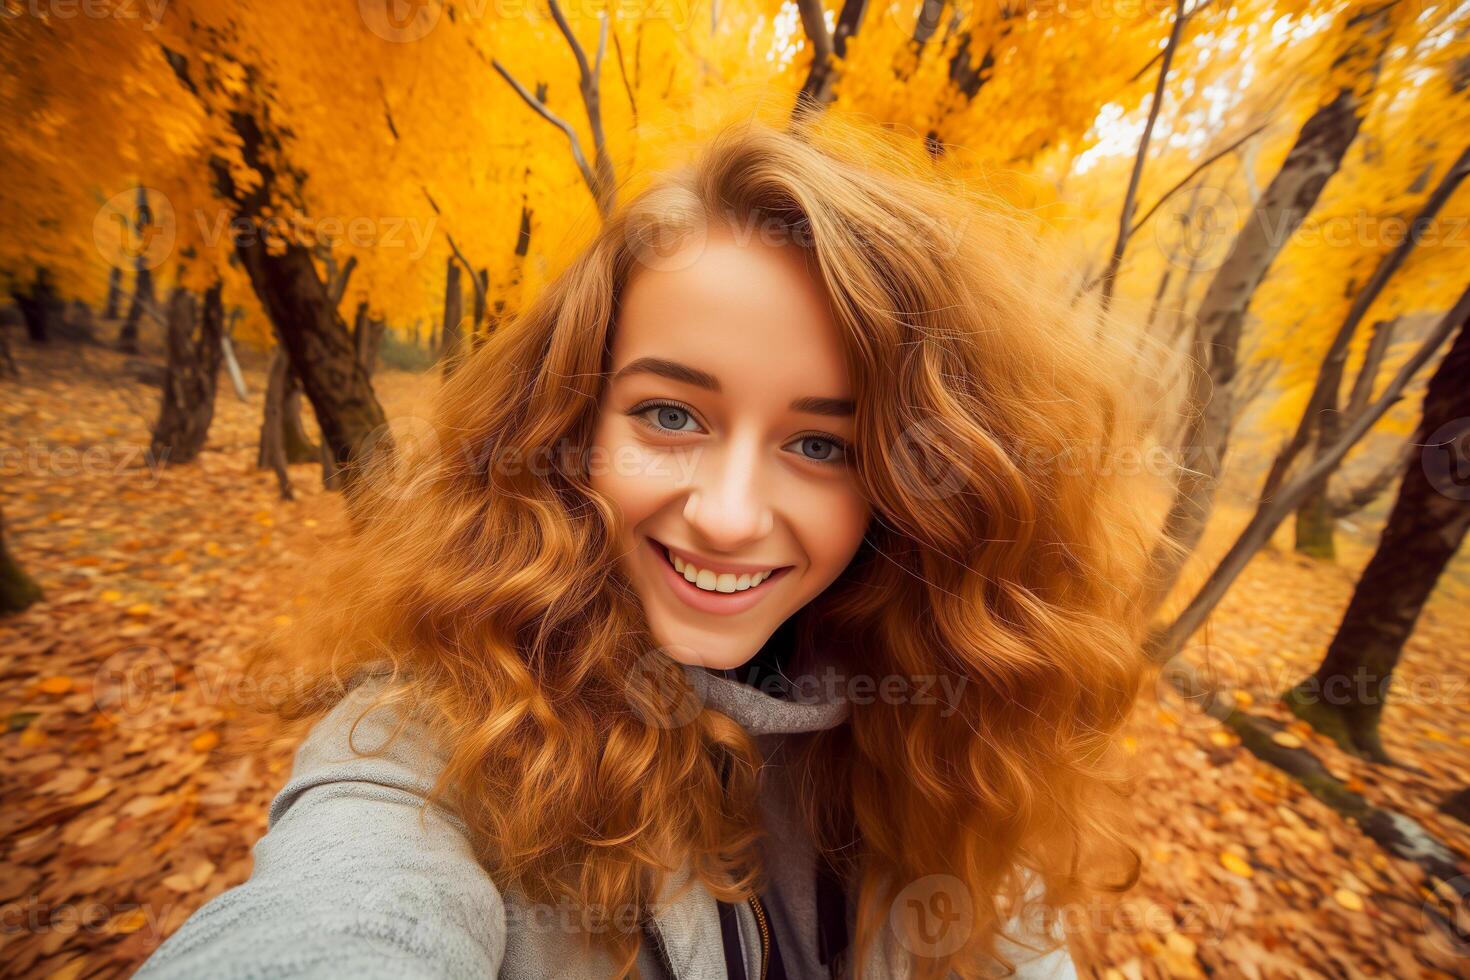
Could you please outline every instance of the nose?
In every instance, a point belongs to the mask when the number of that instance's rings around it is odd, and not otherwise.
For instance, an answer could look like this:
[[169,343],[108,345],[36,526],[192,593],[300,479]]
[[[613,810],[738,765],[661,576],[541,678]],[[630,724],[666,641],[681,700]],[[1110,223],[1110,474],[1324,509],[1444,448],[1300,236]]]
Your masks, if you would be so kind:
[[758,446],[752,441],[729,442],[722,449],[707,448],[705,458],[695,467],[695,478],[683,510],[683,516],[705,546],[712,550],[734,553],[770,534],[774,523],[773,513],[764,491]]

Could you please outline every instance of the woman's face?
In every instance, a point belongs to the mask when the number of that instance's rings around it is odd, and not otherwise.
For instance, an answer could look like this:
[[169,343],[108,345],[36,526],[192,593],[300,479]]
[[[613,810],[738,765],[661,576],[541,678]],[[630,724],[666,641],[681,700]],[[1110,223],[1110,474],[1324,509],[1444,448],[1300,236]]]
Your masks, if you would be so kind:
[[666,654],[681,662],[728,670],[749,661],[778,627],[839,577],[861,544],[870,515],[847,458],[854,435],[851,385],[827,297],[796,246],[740,241],[721,226],[671,259],[638,270],[624,292],[590,456],[591,485],[616,503],[624,519],[622,564],[641,600],[655,640]]

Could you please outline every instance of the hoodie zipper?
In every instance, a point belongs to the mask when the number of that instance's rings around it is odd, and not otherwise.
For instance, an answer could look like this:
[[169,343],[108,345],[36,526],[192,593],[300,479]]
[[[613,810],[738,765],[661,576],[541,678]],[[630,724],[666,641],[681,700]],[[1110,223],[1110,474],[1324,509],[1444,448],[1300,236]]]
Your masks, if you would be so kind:
[[769,962],[770,944],[769,928],[766,913],[758,898],[752,894],[748,901],[753,911],[757,921],[761,942],[761,965],[759,975],[759,980],[766,980]]

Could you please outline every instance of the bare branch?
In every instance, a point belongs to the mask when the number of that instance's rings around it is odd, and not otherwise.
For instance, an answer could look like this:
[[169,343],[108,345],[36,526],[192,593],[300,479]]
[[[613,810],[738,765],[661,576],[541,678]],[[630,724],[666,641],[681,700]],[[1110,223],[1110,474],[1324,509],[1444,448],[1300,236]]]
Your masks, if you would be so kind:
[[1235,150],[1250,139],[1264,130],[1270,123],[1266,122],[1255,127],[1206,158],[1160,197],[1158,201],[1140,218],[1134,223],[1128,233],[1130,237],[1138,232],[1141,228],[1154,214],[1163,205],[1175,194],[1187,186],[1204,170],[1217,161]]
[[589,164],[573,129],[532,96],[493,58],[491,63],[544,118],[561,128],[567,136],[575,159],[601,213],[606,216],[613,208],[615,193],[615,176],[607,150],[600,109],[600,74],[605,55],[609,21],[605,10],[600,16],[599,40],[594,64],[589,64],[586,54],[556,0],[547,0],[552,16],[572,51],[578,65],[579,87],[591,130],[594,152],[594,162]]
[[[585,53],[561,10],[557,0],[548,0],[548,4],[554,20],[573,52],[578,64],[579,74],[582,79],[587,79],[591,72]],[[603,19],[604,27],[607,21],[604,13]]]
[[582,150],[578,136],[570,125],[552,112],[536,98],[495,59],[491,59],[491,64],[501,75],[521,96],[526,103],[545,119],[564,133],[568,139],[573,157],[588,187],[596,198],[598,190],[594,174]]
[[[1141,78],[1156,64],[1164,57],[1165,51],[1160,51],[1155,55],[1128,79],[1128,84],[1132,84]],[[1191,19],[1213,0],[1205,0],[1183,16],[1186,22]]]
[[331,274],[327,285],[329,300],[334,308],[339,305],[347,289],[348,284],[357,264],[357,257],[354,255],[349,257],[339,271],[335,271]]
[[1421,448],[1411,437],[1404,439],[1396,450],[1387,456],[1381,466],[1371,475],[1357,484],[1346,488],[1330,488],[1328,495],[1328,509],[1333,518],[1348,517],[1364,508],[1388,488],[1398,476],[1400,476]]
[[625,58],[621,47],[620,38],[617,32],[613,30],[612,34],[616,56],[621,76],[629,102],[631,113],[631,128],[636,131],[638,127],[638,107],[633,87],[628,76]]
[[1165,49],[1147,120],[1141,136],[1120,214],[1118,233],[1110,259],[1102,278],[1101,310],[1105,313],[1110,306],[1118,271],[1130,237],[1133,231],[1132,220],[1136,198],[1153,132],[1166,92],[1168,76],[1186,19],[1185,0],[1177,0],[1177,12]]
[[1348,417],[1354,416],[1366,406],[1371,397],[1373,386],[1385,355],[1392,342],[1392,338],[1401,316],[1388,320],[1381,320],[1376,323],[1347,404],[1345,411]]

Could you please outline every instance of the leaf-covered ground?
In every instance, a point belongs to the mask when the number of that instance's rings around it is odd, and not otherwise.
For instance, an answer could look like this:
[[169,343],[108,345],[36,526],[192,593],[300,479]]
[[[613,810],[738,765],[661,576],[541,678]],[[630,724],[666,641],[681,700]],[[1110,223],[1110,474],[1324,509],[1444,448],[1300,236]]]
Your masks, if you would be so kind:
[[[260,631],[289,625],[296,573],[341,518],[339,498],[322,490],[316,466],[293,466],[296,502],[281,502],[273,475],[254,469],[264,378],[259,357],[246,360],[250,400],[238,401],[223,374],[209,446],[196,464],[156,468],[143,456],[158,394],[134,376],[135,361],[96,347],[37,350],[21,342],[15,352],[22,376],[3,381],[4,516],[13,549],[47,592],[44,602],[0,622],[0,910],[0,968],[6,975],[68,978],[125,975],[202,903],[249,877],[252,845],[264,831],[267,804],[289,774],[289,754],[235,757],[229,749],[245,739],[237,656]],[[1433,924],[1433,911],[1458,913],[1412,863],[1390,857],[1344,819],[1240,747],[1230,733],[1160,687],[1145,699],[1127,742],[1140,767],[1136,803],[1146,860],[1141,882],[1115,904],[1068,910],[1080,966],[1097,976],[1450,976],[1470,974],[1470,952]],[[1470,779],[1470,693],[1465,690],[1469,596],[1461,564],[1438,589],[1406,652],[1384,730],[1386,745],[1411,769],[1365,766],[1297,724],[1289,730],[1369,800],[1412,816],[1467,858],[1470,829],[1435,810],[1440,797]],[[1257,557],[1190,656],[1235,683],[1254,712],[1290,721],[1273,696],[1316,665],[1372,545],[1348,530],[1336,564],[1305,560],[1275,549]],[[420,411],[426,385],[415,375],[384,371],[376,382],[391,417]],[[1206,547],[1218,549],[1243,515],[1226,505]],[[119,681],[139,670],[165,682],[142,699]]]

